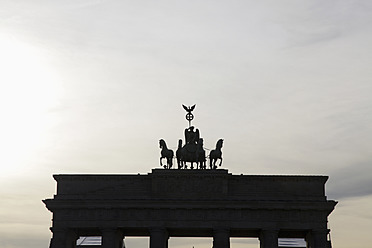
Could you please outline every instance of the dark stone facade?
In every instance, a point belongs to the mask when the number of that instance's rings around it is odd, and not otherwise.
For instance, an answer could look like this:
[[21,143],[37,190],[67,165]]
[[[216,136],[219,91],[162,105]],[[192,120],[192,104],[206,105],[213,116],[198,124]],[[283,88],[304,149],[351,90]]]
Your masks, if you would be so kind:
[[328,248],[327,233],[327,218],[336,205],[335,201],[327,200],[325,193],[326,176],[300,176],[232,175],[226,170],[171,170],[155,169],[147,175],[54,175],[57,185],[57,193],[54,198],[44,200],[45,205],[53,214],[53,219],[51,248],[74,248],[78,236],[102,236],[102,248],[121,248],[124,236],[150,236],[150,248],[168,248],[168,238],[172,236],[183,237],[213,237],[213,248],[230,248],[229,237],[258,237],[262,248],[278,248],[278,237],[289,238],[305,238],[310,248]]

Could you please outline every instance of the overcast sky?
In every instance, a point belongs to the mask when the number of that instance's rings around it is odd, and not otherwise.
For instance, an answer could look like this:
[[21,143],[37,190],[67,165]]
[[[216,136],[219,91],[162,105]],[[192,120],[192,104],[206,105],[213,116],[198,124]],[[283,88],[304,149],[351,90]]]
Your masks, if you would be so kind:
[[[49,245],[51,216],[40,200],[54,196],[56,186],[51,174],[66,173],[148,173],[154,168],[159,168],[159,154],[158,139],[163,138],[173,150],[188,124],[181,104],[190,105],[197,104],[193,124],[199,129],[206,148],[212,149],[219,138],[225,139],[223,150],[224,168],[235,174],[301,174],[328,175],[327,192],[328,198],[340,201],[329,219],[333,244],[337,248],[364,248],[369,246],[372,227],[372,82],[372,2],[365,0],[322,1],[318,0],[216,1],[179,1],[73,0],[57,1],[35,0],[0,0],[0,167],[0,242],[2,248],[45,247]],[[259,247],[256,241],[244,246],[235,241],[232,248]],[[182,241],[172,241],[172,247],[183,248]],[[211,247],[200,243],[196,248]]]

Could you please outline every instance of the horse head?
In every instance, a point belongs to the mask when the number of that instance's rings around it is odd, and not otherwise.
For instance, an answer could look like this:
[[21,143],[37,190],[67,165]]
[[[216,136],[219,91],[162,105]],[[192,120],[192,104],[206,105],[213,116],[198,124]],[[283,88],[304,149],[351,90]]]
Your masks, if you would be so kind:
[[166,147],[166,144],[164,140],[162,139],[160,139],[159,142],[159,147],[161,148]]

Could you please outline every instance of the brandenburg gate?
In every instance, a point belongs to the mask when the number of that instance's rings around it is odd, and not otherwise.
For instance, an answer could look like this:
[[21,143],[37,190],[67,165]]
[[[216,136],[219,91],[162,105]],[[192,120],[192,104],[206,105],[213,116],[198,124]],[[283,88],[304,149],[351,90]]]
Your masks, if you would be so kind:
[[[74,174],[54,175],[57,185],[57,194],[51,199],[44,200],[46,207],[54,214],[51,230],[53,234],[49,248],[75,248],[78,237],[85,236],[102,236],[101,248],[122,248],[125,237],[132,236],[150,236],[150,248],[168,248],[168,238],[173,237],[213,237],[213,248],[230,248],[230,237],[259,237],[261,248],[278,248],[278,238],[305,238],[308,248],[329,248],[327,221],[337,202],[326,199],[325,190],[326,176],[252,175],[233,175],[225,169],[217,169],[216,160],[222,161],[221,153],[222,141],[216,145],[216,150],[211,151],[209,157],[210,163],[207,167],[199,132],[189,127],[185,132],[186,145],[180,144],[176,154],[178,169],[172,164],[173,152],[168,152],[164,141],[159,143],[162,149],[160,162],[163,169],[153,169],[149,174],[120,175]],[[162,164],[162,158],[167,160],[166,165]],[[189,114],[193,110],[185,107]]]

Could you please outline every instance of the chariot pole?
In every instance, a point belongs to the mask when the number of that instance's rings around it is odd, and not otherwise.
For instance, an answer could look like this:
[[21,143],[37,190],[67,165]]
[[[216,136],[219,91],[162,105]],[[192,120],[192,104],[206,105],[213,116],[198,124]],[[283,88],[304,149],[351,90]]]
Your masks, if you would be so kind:
[[191,127],[191,122],[194,118],[194,114],[193,116],[192,112],[195,108],[196,104],[194,104],[194,105],[190,107],[190,106],[188,107],[184,105],[182,105],[183,107],[187,112],[186,116],[185,117],[186,119],[189,123],[189,127]]

